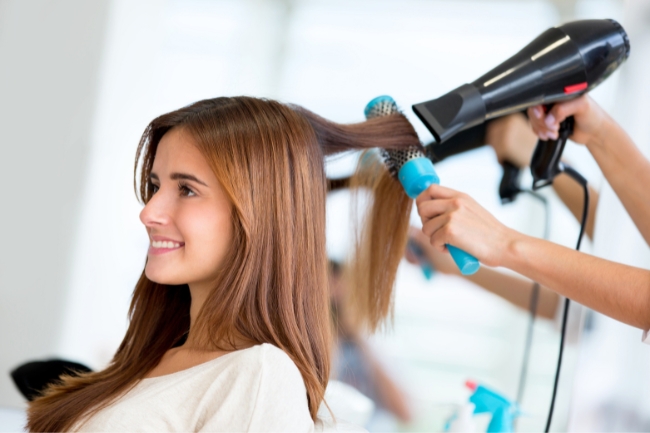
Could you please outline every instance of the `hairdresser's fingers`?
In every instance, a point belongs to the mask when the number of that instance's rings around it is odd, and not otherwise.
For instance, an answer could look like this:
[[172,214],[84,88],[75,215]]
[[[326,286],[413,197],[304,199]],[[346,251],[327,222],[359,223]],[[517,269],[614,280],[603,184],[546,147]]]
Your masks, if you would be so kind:
[[587,95],[583,95],[579,97],[571,100],[556,104],[548,115],[553,115],[558,124],[570,116],[574,117],[575,121],[573,134],[571,138],[575,143],[585,144],[600,135],[605,124],[611,119],[601,107]]
[[437,238],[433,236],[438,232],[444,227],[448,225],[450,221],[450,214],[444,214],[434,218],[430,219],[426,221],[423,225],[422,231],[429,239],[429,244],[439,251],[443,253],[446,249],[445,242],[435,241],[433,240]]
[[587,96],[583,94],[583,96],[570,100],[558,103],[555,104],[547,115],[546,120],[546,124],[556,124],[558,125],[568,117],[582,114],[589,109]]
[[[443,215],[428,221],[423,227],[424,233],[429,235],[430,239],[430,243],[437,251],[445,251],[448,244],[456,246],[474,255],[478,258],[476,245],[463,246],[467,243],[467,233],[476,233],[476,221],[471,216],[458,212]],[[484,261],[485,256],[482,252],[479,260]]]
[[463,194],[455,190],[436,184],[432,184],[419,195],[416,200],[416,204],[419,205],[421,202],[434,199],[448,199],[463,195]]
[[428,220],[423,220],[423,231],[430,239],[430,244],[440,251],[444,250],[444,244],[451,244],[473,255],[488,266],[499,266],[508,250],[513,231],[505,226],[486,210],[471,198],[467,196],[461,199],[461,205],[455,210],[446,212]]
[[541,106],[532,107],[528,110],[531,125],[536,134],[542,139],[557,139],[559,131],[560,123],[567,119],[568,117],[573,116],[575,120],[574,131],[571,139],[577,143],[585,144],[592,140],[597,139],[604,127],[612,119],[587,95],[584,95],[567,101],[556,103],[548,113],[544,114]]
[[458,210],[462,205],[462,199],[458,197],[447,199],[438,199],[424,200],[417,204],[417,211],[423,223],[427,220],[447,212],[452,212]]
[[454,239],[457,237],[455,229],[451,224],[447,223],[442,226],[431,235],[430,239],[430,243],[435,250],[442,251],[447,251],[447,245],[450,244],[455,243]]
[[547,123],[547,116],[544,107],[540,105],[528,108],[528,113],[531,126],[533,130],[541,140],[556,139],[559,129],[559,124],[555,125],[555,120],[551,118],[552,122]]
[[[481,207],[474,200],[467,196],[464,197],[455,197],[451,199],[443,200],[440,199],[423,202],[420,209],[423,226],[422,230],[424,234],[430,238],[435,235],[435,233],[444,228],[447,235],[446,240],[449,241],[449,236],[453,236],[458,227],[470,227],[474,222],[476,212],[472,208],[475,206]],[[444,250],[444,244],[431,242],[431,244],[440,250]]]

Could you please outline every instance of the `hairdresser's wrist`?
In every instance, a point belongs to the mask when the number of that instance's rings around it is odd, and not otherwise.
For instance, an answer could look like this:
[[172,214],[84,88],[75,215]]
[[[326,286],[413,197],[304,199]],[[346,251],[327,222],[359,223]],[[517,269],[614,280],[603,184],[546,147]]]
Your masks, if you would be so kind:
[[606,150],[616,142],[616,137],[620,135],[622,131],[620,127],[610,116],[606,115],[602,120],[598,129],[589,138],[585,143],[586,146],[590,152],[601,152]]
[[509,229],[505,237],[503,250],[499,262],[496,266],[504,267],[516,271],[521,269],[522,265],[528,261],[528,253],[530,245],[534,238],[521,233],[513,229]]

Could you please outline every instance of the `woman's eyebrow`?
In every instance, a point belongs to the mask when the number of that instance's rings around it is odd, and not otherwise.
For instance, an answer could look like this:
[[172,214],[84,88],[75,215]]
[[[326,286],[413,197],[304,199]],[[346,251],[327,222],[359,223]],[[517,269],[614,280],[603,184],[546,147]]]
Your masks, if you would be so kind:
[[169,177],[173,180],[179,180],[181,179],[186,180],[190,180],[198,183],[207,187],[208,185],[204,182],[200,180],[196,177],[194,175],[183,173],[172,173]]

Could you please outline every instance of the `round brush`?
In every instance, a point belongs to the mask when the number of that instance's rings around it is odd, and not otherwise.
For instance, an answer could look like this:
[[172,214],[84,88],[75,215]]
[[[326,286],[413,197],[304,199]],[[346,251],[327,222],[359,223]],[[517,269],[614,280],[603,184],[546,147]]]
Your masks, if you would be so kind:
[[[432,184],[439,184],[440,180],[430,160],[416,146],[408,149],[399,150],[381,149],[380,151],[384,162],[392,175],[399,180],[408,196],[413,199],[417,197]],[[391,96],[380,96],[370,101],[365,108],[364,113],[367,119],[399,113],[399,109]],[[462,250],[451,245],[447,244],[448,249],[453,259],[463,275],[471,275],[478,271],[480,264],[476,258]]]

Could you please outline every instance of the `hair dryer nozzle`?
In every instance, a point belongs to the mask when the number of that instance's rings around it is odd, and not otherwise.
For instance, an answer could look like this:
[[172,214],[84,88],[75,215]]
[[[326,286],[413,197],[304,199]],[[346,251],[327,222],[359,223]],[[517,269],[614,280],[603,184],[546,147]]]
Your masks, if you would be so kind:
[[430,130],[439,144],[464,129],[482,123],[486,117],[485,105],[481,95],[474,85],[466,84],[439,98],[414,105],[413,110],[420,119]]
[[630,44],[626,33],[617,21],[606,19],[574,21],[545,31],[515,55],[472,83],[466,84],[439,98],[412,106],[415,112],[436,138],[437,142],[441,143],[460,131],[490,119],[523,110],[533,105],[548,104],[573,98],[587,92],[608,77],[629,56]]

